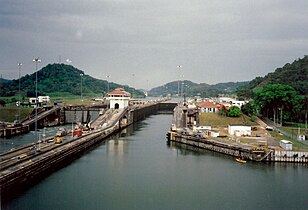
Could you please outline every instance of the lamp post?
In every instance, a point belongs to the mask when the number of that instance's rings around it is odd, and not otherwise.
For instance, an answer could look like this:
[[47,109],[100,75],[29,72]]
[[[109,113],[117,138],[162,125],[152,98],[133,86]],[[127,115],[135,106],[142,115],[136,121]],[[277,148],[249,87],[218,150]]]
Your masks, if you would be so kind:
[[[184,82],[184,75],[181,75],[180,78],[183,78],[183,79],[180,79],[181,83],[181,95],[180,95],[182,98],[183,94],[183,90]],[[183,80],[183,81],[182,82],[182,80]]]
[[81,80],[81,101],[83,101],[82,92],[82,80],[83,74],[80,74]]
[[108,75],[106,76],[107,80],[107,93],[109,93],[109,81],[110,75]]
[[133,87],[132,94],[132,99],[134,96],[134,91],[135,81],[134,76],[135,78],[135,74],[132,74],[133,81],[133,85],[132,89]]
[[20,122],[20,111],[21,113],[20,109],[21,101],[20,88],[20,84],[21,70],[22,63],[19,62],[17,65],[18,65],[19,75],[19,107],[18,118],[18,122]]
[[36,87],[36,92],[35,107],[35,137],[38,142],[37,127],[37,111],[38,101],[37,86],[37,75],[38,63],[42,62],[41,61],[39,58],[35,58],[34,60],[33,58],[33,62],[35,62],[36,69],[35,73],[36,71],[36,83],[35,81]]
[[180,65],[177,66],[179,73],[178,77],[179,75],[178,84],[178,96],[180,96],[180,70],[182,66]]

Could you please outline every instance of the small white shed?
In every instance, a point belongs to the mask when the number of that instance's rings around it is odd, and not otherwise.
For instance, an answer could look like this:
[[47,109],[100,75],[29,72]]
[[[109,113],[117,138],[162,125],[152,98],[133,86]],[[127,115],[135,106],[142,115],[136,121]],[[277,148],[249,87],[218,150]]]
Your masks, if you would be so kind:
[[280,146],[286,150],[290,150],[288,151],[292,150],[292,147],[293,143],[287,140],[281,140],[280,142]]
[[218,137],[219,136],[219,132],[211,130],[209,131],[208,132],[208,136],[214,137]]
[[201,126],[193,126],[193,130],[201,130],[199,131],[211,130],[211,126],[209,125],[205,125]]
[[251,126],[247,125],[228,125],[228,132],[230,135],[243,136],[250,136],[251,134]]
[[297,138],[297,140],[303,140],[301,141],[305,140],[305,135],[298,135]]

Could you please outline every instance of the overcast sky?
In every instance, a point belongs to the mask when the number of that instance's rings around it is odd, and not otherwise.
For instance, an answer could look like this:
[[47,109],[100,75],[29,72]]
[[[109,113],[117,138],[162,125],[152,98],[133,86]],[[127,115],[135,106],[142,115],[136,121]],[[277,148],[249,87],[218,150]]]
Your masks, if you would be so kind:
[[[0,0],[0,73],[3,78],[18,79],[18,71],[17,62],[23,62],[22,75],[34,73],[35,67],[32,59],[39,56],[42,61],[40,68],[50,63],[58,63],[60,56],[63,63],[69,58],[72,65],[82,70],[87,74],[100,79],[106,79],[106,75],[110,75],[110,81],[139,88],[152,88],[178,79],[180,75],[184,75],[184,79],[199,83],[215,84],[221,82],[250,80],[258,76],[263,76],[288,62],[292,62],[308,53],[308,0],[146,0]],[[178,65],[182,66],[179,73]]]

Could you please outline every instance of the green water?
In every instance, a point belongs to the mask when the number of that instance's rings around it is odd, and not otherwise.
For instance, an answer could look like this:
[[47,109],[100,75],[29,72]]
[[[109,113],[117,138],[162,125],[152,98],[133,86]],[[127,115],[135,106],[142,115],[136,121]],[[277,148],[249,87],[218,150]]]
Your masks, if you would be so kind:
[[174,144],[168,145],[165,137],[171,123],[172,115],[154,115],[131,127],[119,135],[99,145],[66,167],[59,170],[38,183],[23,191],[15,189],[18,194],[13,197],[2,199],[2,209],[97,209],[308,209],[308,172],[307,165],[297,164],[276,164],[254,163],[240,164],[230,157],[208,151],[198,150],[190,147]]

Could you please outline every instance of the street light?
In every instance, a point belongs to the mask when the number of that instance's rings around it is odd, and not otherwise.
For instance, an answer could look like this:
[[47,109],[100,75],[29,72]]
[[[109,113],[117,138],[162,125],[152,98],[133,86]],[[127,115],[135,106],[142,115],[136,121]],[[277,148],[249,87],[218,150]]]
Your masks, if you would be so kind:
[[[181,75],[180,77],[183,78],[183,79],[181,79],[181,97],[183,97],[183,91],[184,91],[184,87],[183,86],[184,86],[184,75]],[[182,81],[183,80],[183,81]]]
[[36,66],[36,83],[35,81],[36,87],[36,92],[35,107],[35,137],[38,142],[37,127],[37,108],[38,102],[37,87],[37,75],[38,63],[42,62],[41,61],[39,58],[35,58],[34,60],[33,58],[33,62],[35,62]]
[[180,75],[180,85],[181,83],[180,90],[180,97],[184,96],[183,95],[183,91],[184,79],[184,75]]
[[178,84],[178,97],[180,94],[180,70],[182,66],[180,65],[177,66],[179,73],[178,77],[179,75]]
[[133,85],[132,96],[133,99],[134,95],[134,89],[135,83],[134,85],[135,81],[135,78],[134,80],[135,74],[132,74],[133,80]]
[[107,93],[109,93],[109,81],[110,75],[108,75],[106,76],[107,80]]
[[81,101],[83,101],[82,94],[82,80],[83,74],[80,74],[81,80]]
[[18,117],[19,115],[18,120],[19,123],[20,121],[20,115],[21,109],[20,111],[21,107],[20,109],[21,101],[20,88],[20,84],[21,70],[22,63],[19,62],[17,65],[18,65],[19,75],[19,112]]

